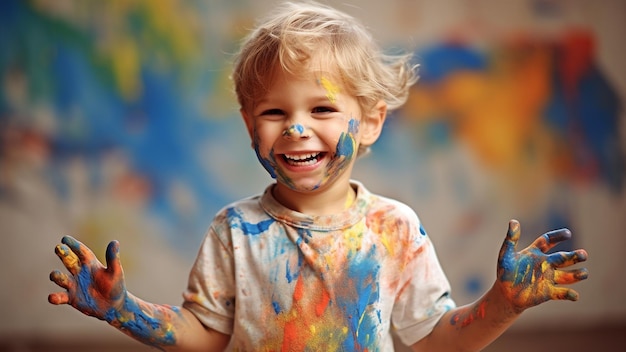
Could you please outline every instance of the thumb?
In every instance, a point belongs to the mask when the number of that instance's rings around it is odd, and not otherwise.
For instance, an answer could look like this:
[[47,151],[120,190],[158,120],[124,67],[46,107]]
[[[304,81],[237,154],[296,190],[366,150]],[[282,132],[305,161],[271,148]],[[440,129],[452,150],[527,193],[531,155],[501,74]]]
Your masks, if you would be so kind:
[[508,262],[504,259],[512,257],[515,253],[517,244],[519,239],[521,235],[520,225],[517,220],[513,219],[509,221],[507,233],[502,245],[499,255],[499,260],[500,266],[506,269]]
[[119,241],[115,240],[109,243],[106,250],[106,255],[107,271],[114,275],[118,275],[122,273],[122,269],[121,264],[119,257]]

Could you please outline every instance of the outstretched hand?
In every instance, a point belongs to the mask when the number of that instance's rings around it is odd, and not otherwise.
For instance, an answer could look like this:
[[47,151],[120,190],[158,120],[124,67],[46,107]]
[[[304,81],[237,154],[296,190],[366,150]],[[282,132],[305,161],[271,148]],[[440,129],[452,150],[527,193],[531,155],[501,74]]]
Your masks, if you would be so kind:
[[54,305],[68,304],[85,314],[103,320],[108,320],[106,315],[121,308],[127,295],[124,280],[124,276],[119,257],[119,243],[115,241],[110,242],[106,251],[106,268],[100,262],[89,248],[70,236],[65,236],[55,249],[57,256],[61,259],[71,276],[56,270],[50,273],[50,280],[67,291],[53,293],[48,296],[48,301]]
[[506,237],[499,253],[497,275],[497,283],[506,297],[517,312],[521,311],[549,300],[577,300],[579,296],[575,290],[560,285],[572,284],[587,278],[588,272],[585,268],[566,270],[561,269],[587,260],[587,252],[583,249],[567,252],[546,253],[559,243],[571,238],[571,232],[567,229],[560,229],[546,233],[539,237],[528,247],[516,253],[516,246],[521,234],[519,222],[511,219]]

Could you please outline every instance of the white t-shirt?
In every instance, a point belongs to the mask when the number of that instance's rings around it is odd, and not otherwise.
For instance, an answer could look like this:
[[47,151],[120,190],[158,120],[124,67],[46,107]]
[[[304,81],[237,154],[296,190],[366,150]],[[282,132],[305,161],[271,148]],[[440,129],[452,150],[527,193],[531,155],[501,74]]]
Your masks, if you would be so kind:
[[434,248],[414,211],[400,202],[371,194],[359,182],[351,181],[358,194],[350,208],[340,213],[326,216],[311,216],[290,210],[276,201],[269,186],[263,194],[235,202],[218,212],[208,231],[191,272],[184,304],[205,326],[232,336],[229,348],[235,351],[393,351],[392,328],[404,344],[413,344],[428,334],[442,315],[455,305],[449,295],[450,287],[437,259]]

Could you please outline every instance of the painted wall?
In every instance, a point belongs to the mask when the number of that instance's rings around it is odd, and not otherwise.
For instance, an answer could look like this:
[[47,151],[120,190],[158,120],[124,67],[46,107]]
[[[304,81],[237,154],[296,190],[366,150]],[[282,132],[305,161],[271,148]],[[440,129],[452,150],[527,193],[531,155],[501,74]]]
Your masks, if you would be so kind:
[[[204,2],[136,1],[0,1],[0,93],[0,232],[3,243],[0,298],[0,337],[66,336],[79,332],[103,338],[126,338],[101,323],[65,307],[49,306],[45,297],[57,287],[46,279],[51,270],[62,266],[52,249],[63,234],[71,234],[89,244],[102,259],[107,242],[118,238],[129,289],[143,299],[178,305],[196,249],[213,214],[226,203],[261,191],[271,180],[256,161],[229,87],[229,56],[256,16],[266,12],[274,2],[241,0]],[[496,257],[510,217],[521,220],[524,245],[546,230],[567,226],[574,232],[574,240],[561,249],[585,247],[590,255],[590,279],[577,285],[580,302],[550,302],[526,313],[515,327],[550,326],[555,324],[590,325],[626,318],[626,284],[622,281],[626,246],[626,196],[624,185],[626,142],[626,73],[622,34],[626,32],[626,2],[618,0],[587,1],[531,0],[462,0],[428,1],[391,0],[387,1],[328,1],[364,20],[385,47],[415,50],[422,77],[405,108],[392,116],[372,154],[358,162],[354,176],[368,185],[371,190],[404,201],[415,208],[436,245],[459,304],[468,303],[489,287],[495,276]]]

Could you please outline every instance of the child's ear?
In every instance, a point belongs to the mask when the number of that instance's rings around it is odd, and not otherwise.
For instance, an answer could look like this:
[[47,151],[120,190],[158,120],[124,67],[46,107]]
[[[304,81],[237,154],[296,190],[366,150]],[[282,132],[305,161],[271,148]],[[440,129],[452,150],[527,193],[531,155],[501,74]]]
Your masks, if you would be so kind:
[[252,148],[254,148],[254,122],[252,117],[242,108],[241,107],[240,112],[246,126],[246,128],[250,137],[251,141]]
[[387,103],[383,100],[379,100],[366,115],[364,112],[361,124],[361,144],[365,146],[369,146],[376,142],[380,135],[387,115]]

